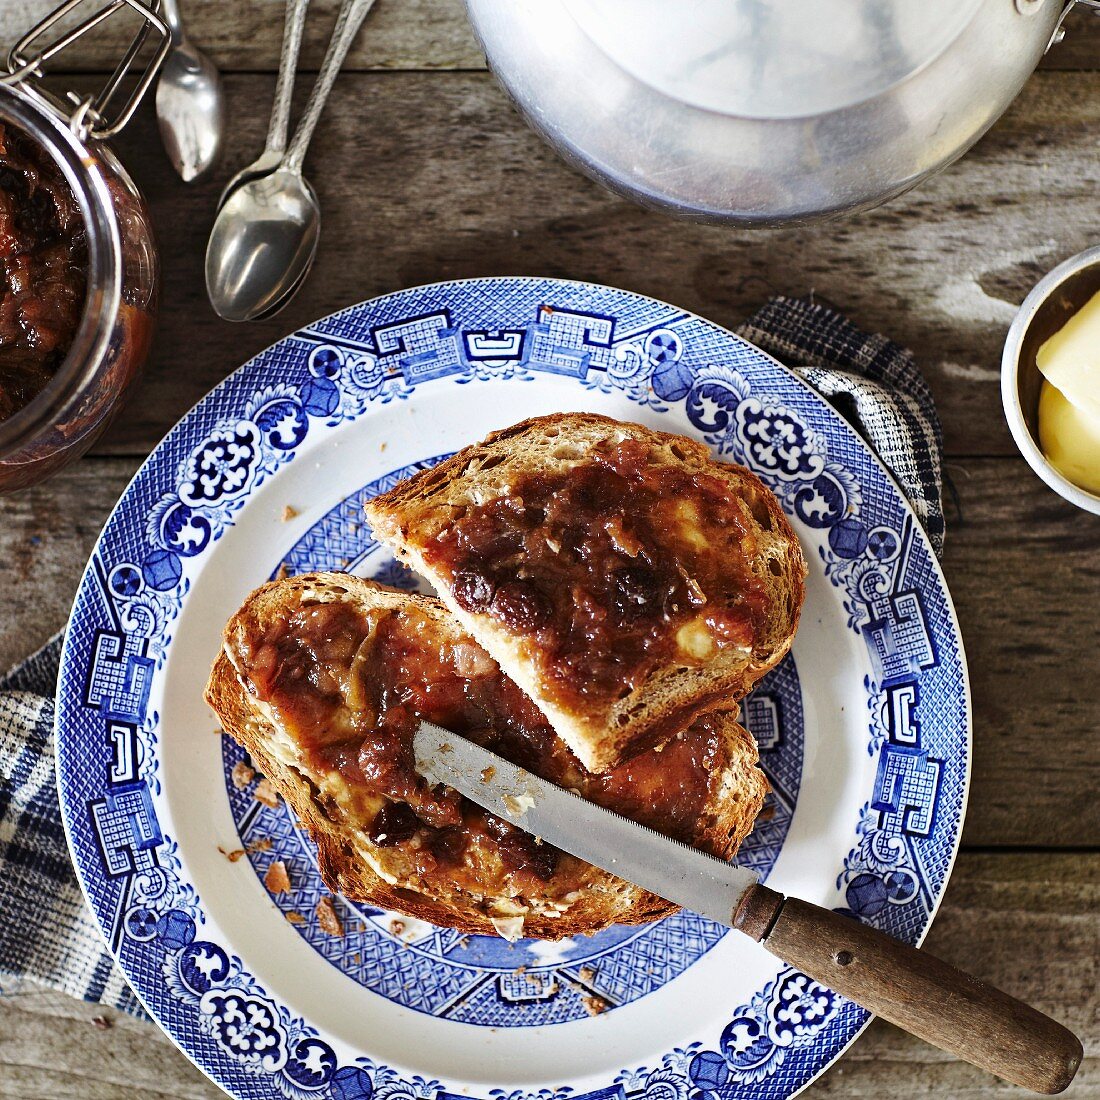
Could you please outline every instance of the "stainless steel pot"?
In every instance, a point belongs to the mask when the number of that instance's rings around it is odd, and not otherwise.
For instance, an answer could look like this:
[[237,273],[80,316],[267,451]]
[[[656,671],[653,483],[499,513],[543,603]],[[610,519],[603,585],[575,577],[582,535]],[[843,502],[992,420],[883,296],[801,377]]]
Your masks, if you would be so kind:
[[966,151],[1005,110],[1060,32],[1062,22],[1076,1],[1100,9],[1098,0],[680,0],[467,0],[469,14],[493,71],[532,125],[569,161],[619,193],[688,218],[761,225],[803,221],[871,208],[916,185]]

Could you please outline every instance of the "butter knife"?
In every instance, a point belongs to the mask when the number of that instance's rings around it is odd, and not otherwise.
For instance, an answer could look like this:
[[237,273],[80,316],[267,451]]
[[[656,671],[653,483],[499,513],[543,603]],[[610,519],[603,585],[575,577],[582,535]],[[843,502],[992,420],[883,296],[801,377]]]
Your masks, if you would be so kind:
[[431,723],[423,722],[414,738],[415,769],[431,783],[449,786],[500,818],[580,858],[671,901],[749,936],[778,958],[867,1009],[924,1040],[1006,1080],[1038,1092],[1052,1094],[1064,1091],[1075,1075],[1084,1053],[1079,1038],[1052,1018],[932,956],[857,921],[766,887],[752,870],[732,865],[668,838],[541,779],[465,739]]

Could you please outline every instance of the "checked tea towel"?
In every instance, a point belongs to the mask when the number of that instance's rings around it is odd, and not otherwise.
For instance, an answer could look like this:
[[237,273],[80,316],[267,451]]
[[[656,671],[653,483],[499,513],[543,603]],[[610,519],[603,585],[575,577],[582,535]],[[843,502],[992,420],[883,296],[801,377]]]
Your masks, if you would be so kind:
[[[69,860],[55,786],[54,757],[54,699],[61,646],[60,635],[0,680],[0,992],[26,979],[50,984],[68,993],[139,1015],[144,1013],[101,940],[97,924],[86,907]],[[906,494],[938,554],[943,552],[944,527],[942,504],[942,434],[930,392],[909,353],[881,335],[867,336],[838,313],[809,299],[775,298],[737,331],[793,370],[831,402],[870,443]]]

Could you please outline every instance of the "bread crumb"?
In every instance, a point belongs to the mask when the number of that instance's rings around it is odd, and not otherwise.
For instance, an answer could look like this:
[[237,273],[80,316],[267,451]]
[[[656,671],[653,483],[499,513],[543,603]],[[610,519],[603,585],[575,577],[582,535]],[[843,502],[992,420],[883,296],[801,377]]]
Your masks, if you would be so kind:
[[290,568],[288,563],[284,561],[280,565],[274,576],[274,579],[279,580],[285,579],[290,576]]
[[104,1031],[113,1028],[113,1021],[108,1017],[101,1015],[97,1015],[90,1020],[91,1024],[98,1030]]
[[290,923],[296,925],[304,923],[305,919],[302,914],[295,910],[290,910],[285,913],[285,919]]
[[315,910],[319,926],[327,935],[341,938],[344,934],[344,928],[330,897],[322,897],[318,902]]
[[467,936],[461,936],[457,942],[459,947],[464,949],[469,947],[470,942],[470,938]]
[[534,807],[535,801],[529,794],[522,794],[517,797],[507,794],[503,798],[504,805],[509,814],[517,817],[521,817],[526,814],[528,810]]
[[274,844],[269,837],[258,837],[247,845],[247,851],[253,853],[264,852],[270,850]]
[[521,975],[526,973],[527,969],[526,965],[521,965],[515,969],[514,974]]
[[522,937],[524,926],[524,918],[521,914],[503,917],[489,915],[490,922],[498,934],[507,941],[510,947],[514,947],[515,942]]
[[481,780],[485,783],[489,783],[497,772],[494,766],[488,766],[480,772]]
[[281,518],[283,522],[288,522],[299,515],[299,511],[289,504],[285,504],[283,509]]
[[279,797],[275,788],[267,777],[261,777],[253,792],[253,798],[269,808],[277,808],[279,804]]
[[593,994],[582,997],[582,1003],[585,1010],[590,1016],[596,1016],[601,1014],[608,1010],[611,1006],[609,1002],[601,996]]
[[395,918],[390,921],[389,930],[393,936],[400,938],[404,933],[406,929],[406,926],[404,922]]
[[361,963],[361,954],[358,952],[354,952],[351,957],[353,963],[357,965]]
[[388,445],[386,441],[382,441],[379,448],[380,452],[384,452]]
[[230,862],[235,863],[246,853],[243,847],[228,851],[220,846],[218,846],[218,851],[227,858]]
[[271,894],[281,894],[290,892],[291,884],[285,863],[281,860],[276,860],[271,863],[264,877],[264,885]]
[[253,781],[256,774],[255,770],[242,761],[235,763],[231,773],[231,780],[235,788],[242,791],[246,789]]
[[594,968],[587,966],[579,968],[578,975],[581,980],[587,982],[591,982],[596,976],[596,971]]
[[219,728],[215,728],[213,732],[215,736],[224,736],[224,732],[225,732],[222,728],[218,727]]

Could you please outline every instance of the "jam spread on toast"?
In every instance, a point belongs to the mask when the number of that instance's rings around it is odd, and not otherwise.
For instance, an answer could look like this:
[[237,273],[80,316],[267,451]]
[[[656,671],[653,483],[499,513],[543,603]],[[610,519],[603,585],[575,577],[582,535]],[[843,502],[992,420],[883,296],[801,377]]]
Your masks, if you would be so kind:
[[426,562],[451,578],[452,597],[468,612],[487,615],[520,639],[526,655],[538,668],[541,689],[553,700],[579,709],[625,697],[661,665],[699,665],[727,646],[753,649],[768,609],[768,583],[753,569],[758,556],[757,534],[743,507],[766,529],[771,521],[764,501],[740,501],[725,481],[702,470],[652,461],[647,443],[631,438],[593,451],[583,462],[570,468],[528,473],[512,481],[505,495],[461,509],[422,550]]
[[297,607],[260,637],[237,639],[237,664],[251,693],[270,706],[279,726],[292,737],[314,773],[336,776],[359,796],[369,837],[379,847],[403,846],[414,854],[417,873],[481,893],[499,892],[510,883],[515,890],[539,889],[553,878],[557,894],[565,893],[585,864],[488,813],[449,788],[430,786],[414,769],[411,740],[422,717],[469,738],[535,774],[688,844],[697,839],[713,771],[717,768],[721,734],[717,723],[704,717],[658,752],[647,752],[605,775],[590,774],[556,736],[538,709],[476,644],[441,635],[439,625],[417,608],[363,610],[350,602],[301,598]]
[[83,218],[72,191],[59,168],[42,147],[19,130],[0,124],[0,421],[27,405],[46,385],[64,360],[80,322],[86,294],[87,251]]

